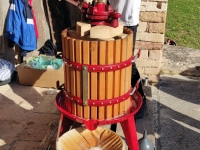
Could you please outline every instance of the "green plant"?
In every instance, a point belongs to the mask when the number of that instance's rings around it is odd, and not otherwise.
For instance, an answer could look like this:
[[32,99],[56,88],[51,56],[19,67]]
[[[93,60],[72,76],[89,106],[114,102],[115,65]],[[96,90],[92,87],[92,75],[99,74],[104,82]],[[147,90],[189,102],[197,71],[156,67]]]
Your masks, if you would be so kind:
[[199,43],[200,35],[200,0],[168,0],[168,8],[167,17],[166,28],[165,39],[169,38],[175,41],[176,41],[177,45],[192,48],[200,49],[200,41]]

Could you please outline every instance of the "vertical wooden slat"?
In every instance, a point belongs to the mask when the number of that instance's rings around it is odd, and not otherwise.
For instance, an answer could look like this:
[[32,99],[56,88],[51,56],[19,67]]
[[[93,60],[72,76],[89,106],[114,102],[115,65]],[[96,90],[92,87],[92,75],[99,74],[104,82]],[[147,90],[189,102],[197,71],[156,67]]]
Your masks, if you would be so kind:
[[[118,70],[114,72],[114,87],[113,85],[114,91],[114,97],[118,97],[120,93],[120,70]],[[118,63],[120,62],[121,46],[121,40],[119,39],[120,40],[115,40],[114,53],[114,63]],[[118,116],[119,114],[119,104],[115,104],[113,107],[113,114],[114,116]]]
[[[99,81],[98,85],[99,85],[98,95],[98,99],[102,100],[105,99],[105,78],[106,80],[105,76],[105,72],[100,72],[99,75]],[[106,41],[100,41],[99,44],[99,64],[101,65],[105,65],[106,61]],[[98,119],[101,120],[105,119],[105,107],[103,106],[99,106],[98,111]]]
[[[71,93],[72,95],[76,95],[76,74],[75,69],[71,68],[69,69],[70,71],[71,80],[70,78],[71,85]],[[70,37],[69,41],[70,49],[69,48],[70,54],[70,60],[74,62],[75,62],[75,39],[71,39]],[[73,115],[77,115],[76,112],[76,103],[72,102],[72,113]]]
[[[76,95],[77,97],[81,97],[82,95],[82,78],[81,71],[78,71],[77,69],[76,74]],[[82,65],[82,40],[76,40],[75,45],[76,43],[76,55],[75,53],[76,57],[76,61],[77,63],[81,63]],[[83,117],[83,107],[79,104],[77,104],[77,116],[82,117]]]
[[[129,67],[125,68],[125,76],[126,80],[125,85],[125,92],[124,90],[125,94],[128,90],[128,85],[130,84],[129,81],[129,68],[127,68]],[[127,58],[124,60],[127,60],[128,56],[129,52],[128,54],[129,48],[128,50],[129,46],[129,36],[125,39],[127,40],[125,52],[126,54],[125,58]],[[125,102],[125,108],[124,106],[126,112],[128,109],[129,102],[130,98],[129,98],[123,102]]]
[[66,56],[65,50],[66,52],[65,45],[65,39],[67,36],[67,30],[65,30],[67,29],[63,30],[61,34],[62,46],[62,53],[63,57],[67,57]]
[[[69,52],[70,47],[69,43],[69,39],[70,38],[66,37],[64,39],[64,48],[63,53],[64,51],[63,57],[66,57],[64,58],[69,59],[70,58],[69,54],[70,50]],[[65,84],[65,88],[68,92],[72,92],[70,90],[70,77],[69,72],[69,68],[66,64],[65,68],[66,68],[65,77],[66,81]]]
[[[90,41],[83,41],[83,64],[90,64]],[[84,106],[84,119],[90,119],[90,107],[88,106]],[[90,99],[90,73],[88,73],[88,99]]]
[[[128,46],[127,59],[129,59],[133,54],[133,49],[132,51],[133,45],[133,35],[132,33],[131,35],[129,30],[128,42]],[[132,66],[129,66],[127,69],[127,80],[128,78],[127,83],[127,91],[130,89],[131,85],[131,74]],[[131,104],[130,99],[130,97],[127,101],[127,104],[128,108],[129,108]]]
[[[67,50],[65,44],[65,40],[66,34],[63,30],[61,37],[62,43],[62,55],[65,59],[66,57],[65,51]],[[65,76],[66,74],[66,68],[65,64],[63,64],[64,66],[64,86],[66,89],[66,84],[67,80]]]
[[[90,44],[91,52],[91,64],[93,65],[97,65],[98,63],[98,42],[96,41],[91,41],[91,46]],[[92,72],[91,75],[91,99],[97,100],[97,89],[98,91],[97,86],[97,72]],[[93,107],[92,105],[91,110],[91,119],[92,119],[96,120],[97,118],[97,107]]]
[[[107,72],[106,75],[106,99],[114,98],[113,97],[113,71],[109,71],[111,72]],[[113,64],[114,59],[113,58],[114,41],[108,41],[107,44],[106,59],[106,64]],[[108,119],[112,118],[112,105],[108,106],[106,106],[106,119]]]
[[[125,93],[125,85],[126,81],[125,72],[125,68],[121,70],[120,79],[121,79],[120,82],[120,87],[121,85],[120,91],[120,95],[126,94]],[[121,53],[121,62],[125,61],[126,57],[126,50],[125,52],[127,45],[127,37],[123,39],[122,40],[122,41],[121,50],[122,48]],[[120,103],[120,115],[124,113],[125,109],[125,103],[124,101]]]
[[[69,69],[69,66],[65,64],[65,73],[64,71],[65,75],[64,73],[65,83],[65,90],[70,93],[71,91],[70,87],[71,83],[70,84],[71,77]],[[69,59],[70,58],[69,53],[70,48],[69,41],[69,37],[65,37],[64,40],[64,48],[63,50],[64,54],[63,56],[67,59]],[[70,100],[67,100],[66,103],[67,109],[71,114],[71,111],[72,105]]]

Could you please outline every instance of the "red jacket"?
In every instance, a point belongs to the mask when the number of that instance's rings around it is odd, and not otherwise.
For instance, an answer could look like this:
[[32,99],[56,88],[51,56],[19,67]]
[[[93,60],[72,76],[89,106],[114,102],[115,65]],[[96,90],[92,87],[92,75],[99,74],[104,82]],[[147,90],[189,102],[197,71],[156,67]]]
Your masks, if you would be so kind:
[[[34,12],[33,7],[32,9],[33,19],[34,23],[34,27],[36,35],[37,40],[39,36],[38,29],[36,19],[34,15]],[[29,5],[32,7],[32,2],[32,0],[28,0]]]

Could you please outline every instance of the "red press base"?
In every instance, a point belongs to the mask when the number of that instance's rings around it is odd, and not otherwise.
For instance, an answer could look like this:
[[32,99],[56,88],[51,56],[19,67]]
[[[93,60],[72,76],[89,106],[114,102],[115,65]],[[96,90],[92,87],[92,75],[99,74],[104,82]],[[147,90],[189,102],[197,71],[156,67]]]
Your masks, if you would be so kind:
[[107,124],[113,124],[120,123],[124,133],[126,140],[128,146],[130,150],[139,150],[137,135],[136,127],[134,117],[135,113],[138,111],[141,106],[142,102],[142,98],[140,94],[137,91],[131,96],[133,101],[135,101],[137,105],[137,108],[133,110],[132,111],[132,107],[130,107],[128,113],[125,115],[121,117],[112,119],[110,120],[86,120],[83,118],[77,117],[66,111],[64,103],[64,95],[62,90],[56,97],[56,104],[57,108],[61,111],[57,138],[58,138],[64,134],[66,132],[70,130],[70,128],[74,122],[76,122],[83,123],[89,130],[93,130],[96,129],[97,126],[99,126]]

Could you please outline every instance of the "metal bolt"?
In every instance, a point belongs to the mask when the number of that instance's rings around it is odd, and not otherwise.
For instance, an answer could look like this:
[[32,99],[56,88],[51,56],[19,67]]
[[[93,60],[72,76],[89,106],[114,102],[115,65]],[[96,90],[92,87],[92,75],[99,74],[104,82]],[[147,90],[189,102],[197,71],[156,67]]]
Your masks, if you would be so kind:
[[102,103],[101,103],[102,105],[104,104]]
[[109,103],[112,104],[112,102]]
[[101,69],[104,70],[104,68]]
[[109,68],[112,69],[112,67]]
[[92,69],[95,70],[95,68]]
[[120,68],[120,66],[117,67]]
[[118,103],[118,100],[117,101]]
[[92,104],[95,105],[95,103]]

